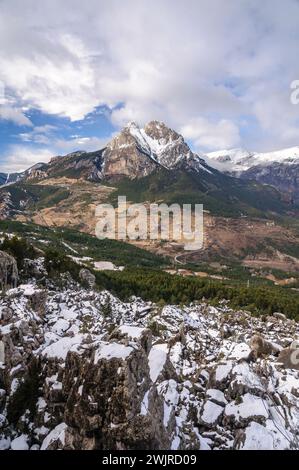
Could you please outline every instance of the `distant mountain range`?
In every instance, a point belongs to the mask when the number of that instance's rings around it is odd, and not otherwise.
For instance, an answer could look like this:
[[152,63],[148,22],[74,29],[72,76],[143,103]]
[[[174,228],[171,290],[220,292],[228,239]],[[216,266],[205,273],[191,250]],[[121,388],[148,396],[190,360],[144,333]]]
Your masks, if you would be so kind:
[[[189,261],[196,262],[200,259],[208,261],[222,259],[225,263],[240,260],[265,266],[269,263],[277,268],[292,271],[299,268],[298,241],[295,222],[299,207],[294,203],[297,185],[296,175],[293,180],[293,193],[291,189],[290,180],[281,174],[281,180],[274,185],[259,183],[259,175],[248,174],[257,170],[260,166],[250,163],[260,161],[257,156],[241,151],[207,157],[207,161],[192,151],[181,135],[160,122],[152,121],[142,129],[133,122],[126,126],[104,148],[94,152],[76,152],[63,156],[55,156],[47,163],[39,163],[20,174],[2,178],[4,184],[0,189],[0,221],[9,219],[51,227],[66,227],[93,234],[96,222],[95,209],[99,203],[107,202],[115,204],[119,195],[126,195],[128,202],[157,202],[185,204],[203,203],[205,214],[205,250],[189,256]],[[136,241],[136,245],[158,254],[182,256],[180,247],[170,243],[144,243]],[[240,166],[243,161],[244,172],[238,172],[230,167],[225,171],[214,168],[221,160],[234,162]],[[280,171],[290,169],[296,172],[296,164],[278,163]],[[267,166],[267,171],[274,171],[276,163],[271,163],[271,167]]]
[[[208,165],[203,158],[192,151],[181,135],[168,127],[163,122],[151,121],[144,128],[140,128],[134,123],[130,123],[108,143],[107,147],[95,152],[78,152],[52,158],[49,163],[39,163],[15,177],[15,184],[6,185],[2,190],[6,190],[11,207],[23,211],[36,202],[44,204],[52,203],[53,199],[48,200],[49,192],[51,187],[54,196],[58,178],[108,184],[113,186],[123,194],[128,194],[131,201],[160,200],[181,203],[203,203],[206,209],[217,215],[233,216],[248,215],[260,216],[270,212],[282,213],[292,209],[289,198],[272,188],[232,177]],[[47,191],[41,192],[42,185],[47,185]],[[40,200],[46,195],[47,201]]]
[[263,153],[256,153],[241,149],[222,150],[207,154],[206,160],[211,166],[229,174],[244,179],[256,181],[263,184],[271,185],[284,193],[288,193],[295,203],[299,203],[299,147],[292,147],[278,151]]
[[218,178],[220,172],[245,180],[252,180],[262,184],[270,185],[285,194],[284,198],[299,203],[299,147],[294,147],[272,152],[261,153],[251,152],[241,148],[211,152],[204,156],[200,156],[192,151],[181,135],[168,127],[163,122],[151,121],[144,128],[140,128],[136,123],[131,122],[115,137],[108,143],[107,147],[95,152],[74,152],[65,156],[53,157],[49,164],[39,163],[21,173],[0,173],[0,186],[11,184],[20,181],[39,180],[61,176],[76,178],[83,178],[90,181],[114,181],[126,178],[133,180],[143,178],[160,169],[192,172],[198,174],[206,173],[204,180],[210,175],[209,179]]
[[0,186],[13,183],[23,178],[24,177],[24,173],[0,173]]

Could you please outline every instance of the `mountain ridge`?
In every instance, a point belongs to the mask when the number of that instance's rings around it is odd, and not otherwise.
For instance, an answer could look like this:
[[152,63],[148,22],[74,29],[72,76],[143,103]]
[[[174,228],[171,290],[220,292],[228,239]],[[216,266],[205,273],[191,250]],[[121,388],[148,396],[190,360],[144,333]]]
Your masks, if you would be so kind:
[[251,180],[276,187],[280,191],[288,195],[293,199],[295,203],[299,203],[299,146],[297,147],[292,147],[272,152],[258,153],[252,152],[242,149],[235,149],[218,151],[209,153],[207,160],[211,166],[227,173],[245,180]]

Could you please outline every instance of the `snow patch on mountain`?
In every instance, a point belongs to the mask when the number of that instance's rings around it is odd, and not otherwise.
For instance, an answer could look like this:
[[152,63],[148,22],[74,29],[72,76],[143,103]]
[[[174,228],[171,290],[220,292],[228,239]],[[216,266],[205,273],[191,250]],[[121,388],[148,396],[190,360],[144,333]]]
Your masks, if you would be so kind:
[[205,159],[209,165],[222,171],[237,173],[243,172],[254,166],[260,165],[267,166],[276,163],[286,164],[290,165],[299,163],[299,146],[298,146],[270,152],[259,153],[255,152],[250,152],[241,148],[228,149],[211,152],[206,155]]

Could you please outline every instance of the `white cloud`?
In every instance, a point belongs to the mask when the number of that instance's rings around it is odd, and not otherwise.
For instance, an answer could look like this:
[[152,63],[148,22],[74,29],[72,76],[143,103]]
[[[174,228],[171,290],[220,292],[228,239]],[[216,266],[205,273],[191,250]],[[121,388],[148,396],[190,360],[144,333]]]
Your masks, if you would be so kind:
[[23,171],[36,163],[43,162],[48,162],[53,155],[51,151],[47,149],[35,149],[21,145],[12,145],[4,156],[1,160],[0,167],[1,172],[9,173]]
[[[198,144],[208,147],[238,140],[238,127],[243,117],[249,115],[257,124],[254,135],[241,136],[243,145],[252,148],[252,140],[261,146],[293,144],[298,126],[299,107],[291,106],[289,100],[289,84],[298,77],[297,55],[299,36],[299,2],[292,0],[246,0],[239,2],[232,0],[190,0],[186,3],[179,0],[163,0],[159,2],[144,0],[91,0],[84,2],[77,0],[26,0],[2,0],[0,23],[0,78],[20,103],[75,120],[81,119],[100,105],[105,104],[114,110],[111,117],[113,123],[119,126],[132,119],[142,123],[154,118],[164,120],[172,126],[179,129],[196,122],[197,131],[194,138]],[[122,108],[114,108],[122,102]]]
[[58,128],[55,126],[51,125],[47,125],[39,126],[35,126],[30,132],[22,133],[18,134],[18,136],[22,141],[27,142],[31,142],[39,144],[50,144],[52,139],[52,136],[53,132]]
[[[34,147],[30,146],[27,142],[35,142],[35,144],[44,144],[44,142],[38,137],[43,134],[33,133],[28,135],[28,140],[24,139],[24,144],[11,145],[2,157],[0,161],[0,172],[9,173],[23,171],[36,163],[44,162],[47,163],[53,156],[62,155],[80,150],[83,151],[95,151],[103,148],[107,143],[109,139],[107,138],[89,137],[81,137],[77,136],[70,139],[55,138],[55,137],[49,138],[49,148],[42,147],[38,146]],[[34,129],[44,129],[49,132],[48,126]],[[48,137],[44,134],[45,139]]]
[[216,123],[211,122],[206,119],[200,117],[195,119],[194,119],[181,128],[181,132],[185,138],[190,139],[193,141],[196,148],[203,148],[208,150],[213,149],[220,149],[233,147],[240,144],[240,137],[238,127],[231,121],[223,119]]
[[90,137],[81,137],[77,136],[69,140],[65,139],[58,139],[53,142],[54,147],[57,154],[63,154],[68,153],[79,150],[86,151],[95,151],[103,148],[107,143],[110,139],[106,138]]
[[33,125],[29,118],[19,109],[8,106],[0,106],[0,119],[10,121],[20,126],[31,126]]

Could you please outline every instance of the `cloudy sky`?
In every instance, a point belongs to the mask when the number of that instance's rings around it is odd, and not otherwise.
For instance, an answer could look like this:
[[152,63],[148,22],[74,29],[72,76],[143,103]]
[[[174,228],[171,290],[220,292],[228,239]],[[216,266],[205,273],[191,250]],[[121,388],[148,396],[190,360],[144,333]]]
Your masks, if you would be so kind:
[[152,119],[162,120],[183,134],[195,150],[205,152],[222,148],[241,147],[257,151],[277,149],[299,144],[299,106],[290,103],[290,84],[299,78],[298,48],[299,42],[299,2],[295,0],[60,0],[0,0],[0,171],[13,171],[22,169],[38,161],[46,161],[53,155],[64,154],[77,149],[91,150],[101,148],[113,133],[126,123],[133,120],[141,125]]

